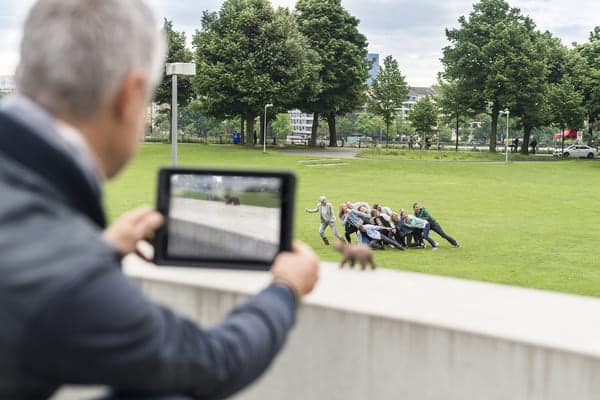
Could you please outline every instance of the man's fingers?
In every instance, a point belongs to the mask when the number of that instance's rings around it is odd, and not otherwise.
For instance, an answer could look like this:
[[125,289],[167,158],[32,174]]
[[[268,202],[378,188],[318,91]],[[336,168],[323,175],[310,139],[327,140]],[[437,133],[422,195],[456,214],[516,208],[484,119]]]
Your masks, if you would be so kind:
[[136,239],[140,240],[144,239],[148,237],[162,225],[164,220],[163,216],[159,213],[155,211],[151,210],[151,212],[145,214],[137,221],[136,228]]
[[147,218],[150,215],[156,212],[153,208],[147,205],[145,205],[132,210],[131,213],[130,218],[132,223],[136,224],[141,222]]

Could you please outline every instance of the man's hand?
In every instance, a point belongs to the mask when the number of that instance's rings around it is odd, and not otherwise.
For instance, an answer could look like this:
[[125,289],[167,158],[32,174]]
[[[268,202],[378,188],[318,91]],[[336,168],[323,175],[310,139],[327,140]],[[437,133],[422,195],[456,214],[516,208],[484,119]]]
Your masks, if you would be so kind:
[[152,233],[162,225],[163,221],[163,216],[149,206],[144,206],[135,209],[124,214],[110,225],[103,233],[103,238],[113,244],[119,251],[124,256],[130,253],[137,252],[136,246],[139,241],[147,239]]
[[295,241],[292,248],[292,252],[284,252],[277,256],[271,269],[275,281],[288,285],[295,291],[299,299],[312,291],[318,279],[319,267],[319,258],[313,250],[307,245],[299,241]]

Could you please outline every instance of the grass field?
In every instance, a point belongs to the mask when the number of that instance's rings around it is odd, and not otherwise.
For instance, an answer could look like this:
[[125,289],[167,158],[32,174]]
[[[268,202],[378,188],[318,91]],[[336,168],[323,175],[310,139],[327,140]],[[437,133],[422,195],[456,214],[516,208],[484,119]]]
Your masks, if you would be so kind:
[[[303,209],[316,206],[319,195],[325,194],[336,208],[343,200],[375,202],[397,209],[410,207],[413,201],[420,201],[431,213],[448,233],[460,242],[461,248],[455,249],[432,233],[440,243],[440,250],[435,253],[428,250],[412,250],[401,253],[392,249],[376,252],[376,261],[383,267],[588,295],[600,296],[600,268],[598,242],[600,235],[600,216],[598,178],[600,174],[600,162],[580,160],[549,162],[520,162],[505,164],[501,162],[430,162],[403,160],[348,159],[334,162],[315,161],[318,157],[284,154],[271,151],[263,155],[261,151],[225,146],[181,145],[180,150],[180,165],[251,168],[268,168],[292,170],[298,174],[295,237],[311,244],[324,260],[336,261],[338,257],[331,248],[323,246],[318,235],[319,214],[305,214]],[[107,185],[105,201],[111,218],[142,203],[154,204],[157,169],[170,163],[170,146],[161,144],[144,145],[134,161],[120,177]]]

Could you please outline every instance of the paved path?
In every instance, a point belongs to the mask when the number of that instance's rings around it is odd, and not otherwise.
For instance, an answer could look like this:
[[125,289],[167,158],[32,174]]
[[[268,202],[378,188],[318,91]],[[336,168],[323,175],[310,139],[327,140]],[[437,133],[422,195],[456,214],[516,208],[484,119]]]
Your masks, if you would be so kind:
[[364,149],[344,147],[332,148],[325,148],[316,149],[294,150],[282,150],[281,153],[289,154],[294,155],[299,155],[315,157],[326,158],[341,158],[348,159],[353,158],[360,152],[364,150]]

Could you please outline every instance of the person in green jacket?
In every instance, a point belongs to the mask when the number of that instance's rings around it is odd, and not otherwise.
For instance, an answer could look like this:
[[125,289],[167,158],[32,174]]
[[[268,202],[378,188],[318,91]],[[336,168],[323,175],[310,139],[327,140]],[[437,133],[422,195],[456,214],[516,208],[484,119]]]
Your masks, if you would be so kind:
[[402,225],[420,234],[422,238],[428,241],[432,247],[432,251],[438,251],[438,243],[429,237],[430,224],[427,220],[423,219],[410,215],[409,216],[404,209],[400,209],[400,214]]
[[420,206],[418,202],[413,203],[413,208],[416,217],[427,220],[430,224],[431,230],[435,232],[443,238],[447,240],[452,246],[456,248],[460,247],[459,243],[453,238],[444,232],[444,231],[440,225],[429,213],[425,208]]
[[310,209],[306,208],[304,212],[313,213],[320,213],[320,223],[319,234],[323,241],[325,245],[329,245],[329,241],[325,235],[325,229],[329,226],[332,230],[334,234],[340,241],[344,241],[341,235],[338,231],[336,225],[336,219],[332,204],[327,202],[327,198],[324,196],[320,196],[319,201],[315,209]]

